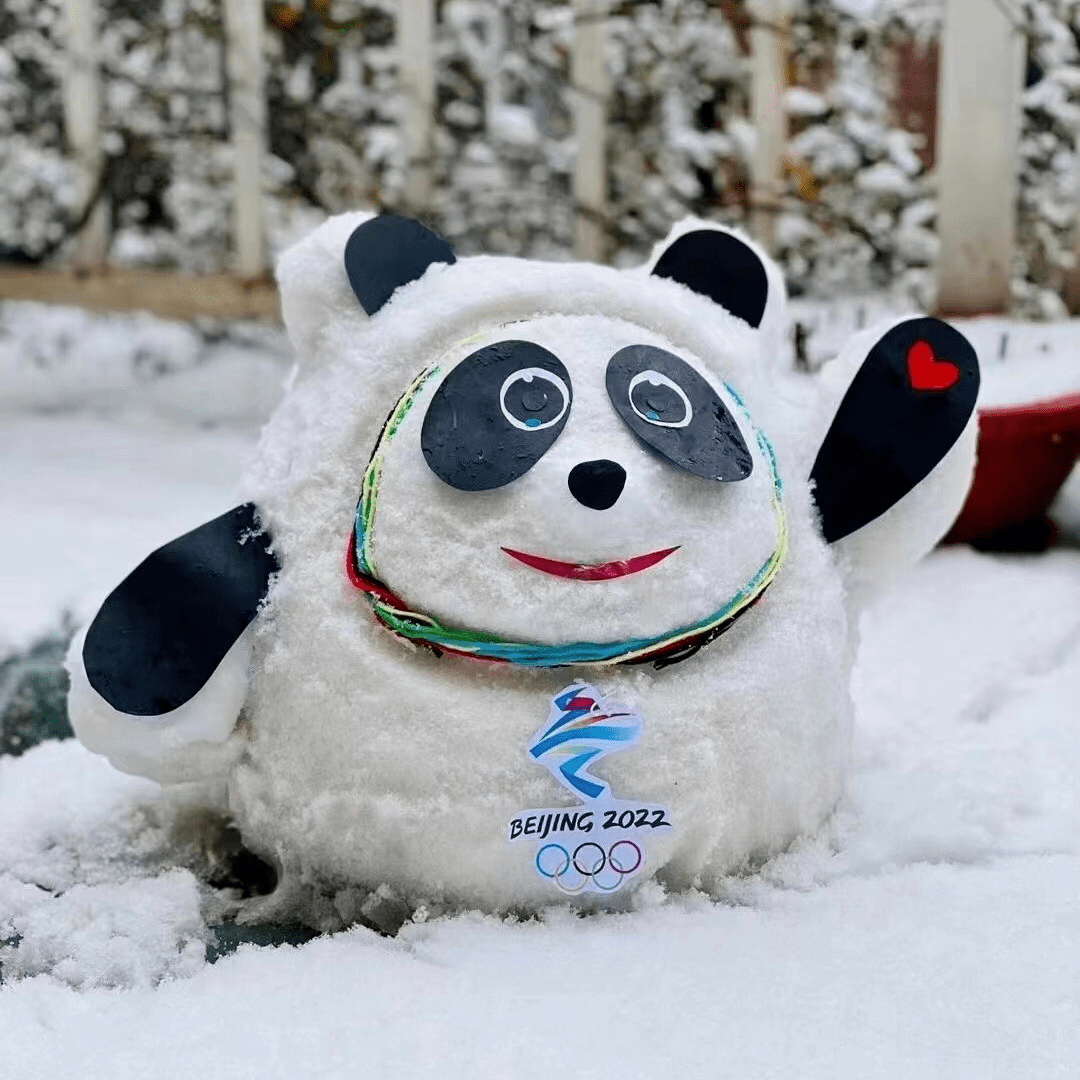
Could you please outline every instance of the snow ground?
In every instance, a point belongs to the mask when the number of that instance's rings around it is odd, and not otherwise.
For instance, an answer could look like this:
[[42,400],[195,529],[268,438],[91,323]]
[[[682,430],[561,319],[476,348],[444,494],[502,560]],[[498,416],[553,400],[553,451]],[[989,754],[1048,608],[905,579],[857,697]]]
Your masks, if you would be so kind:
[[224,428],[198,430],[152,418],[131,418],[120,424],[89,416],[14,416],[0,419],[0,505],[3,509],[3,604],[0,608],[0,649],[23,646],[55,627],[59,612],[71,612],[77,623],[90,617],[108,593],[148,552],[236,504],[231,491],[255,442],[252,434]]
[[[848,799],[828,828],[747,877],[730,879],[724,903],[644,888],[629,913],[579,919],[558,907],[529,924],[470,915],[414,920],[392,939],[358,927],[296,947],[243,946],[211,965],[206,962],[207,926],[226,906],[197,877],[178,800],[146,781],[124,776],[71,741],[45,743],[18,758],[0,758],[0,1070],[6,1080],[47,1076],[191,1078],[454,1077],[695,1077],[1052,1080],[1080,1074],[1076,765],[1080,755],[1080,550],[1064,548],[1036,557],[996,557],[957,548],[936,552],[867,617],[854,687],[858,718]],[[146,551],[232,505],[232,486],[254,437],[244,429],[171,425],[144,412],[118,420],[88,415],[8,415],[0,425],[0,596],[0,653],[58,626],[63,609],[84,617]],[[1080,483],[1075,475],[1057,509],[1064,535],[1080,537]]]

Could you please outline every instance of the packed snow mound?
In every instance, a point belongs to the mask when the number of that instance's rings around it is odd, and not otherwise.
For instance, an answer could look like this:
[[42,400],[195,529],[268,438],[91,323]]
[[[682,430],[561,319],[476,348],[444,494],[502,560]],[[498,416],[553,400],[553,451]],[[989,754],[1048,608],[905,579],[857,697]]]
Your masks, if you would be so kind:
[[74,988],[152,986],[164,978],[191,974],[204,963],[206,932],[195,876],[175,865],[186,853],[171,837],[176,815],[151,782],[120,776],[93,757],[73,756],[75,741],[45,743],[19,758],[0,757],[0,973],[5,980],[44,973]]

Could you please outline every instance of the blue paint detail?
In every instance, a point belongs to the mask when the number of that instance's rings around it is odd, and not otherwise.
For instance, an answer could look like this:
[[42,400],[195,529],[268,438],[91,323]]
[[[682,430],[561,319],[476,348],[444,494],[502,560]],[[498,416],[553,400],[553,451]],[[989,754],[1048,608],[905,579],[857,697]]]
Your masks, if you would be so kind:
[[748,411],[742,398],[726,381],[723,385],[726,391],[739,407],[746,419],[750,421]]
[[370,576],[372,572],[363,554],[364,549],[365,533],[362,521],[360,501],[358,502],[354,517],[354,530],[355,534],[354,549],[355,561],[360,572]]
[[[608,785],[602,780],[588,773],[588,766],[611,752],[624,748],[619,744],[633,744],[640,734],[642,719],[639,714],[605,698],[589,684],[576,683],[566,688],[552,699],[553,709],[549,715],[547,724],[534,737],[529,748],[529,755],[549,769],[557,780],[585,800],[596,800],[609,793]],[[567,727],[584,717],[594,717],[592,725]]]
[[607,751],[595,749],[584,752],[570,759],[560,766],[559,771],[568,783],[576,790],[589,799],[596,799],[605,792],[605,785],[596,783],[584,776],[579,775],[579,771],[590,761]]
[[658,413],[653,410],[647,410],[646,415],[647,419],[654,421],[659,421],[660,417]]
[[612,726],[592,726],[582,730],[560,731],[549,735],[533,747],[530,752],[534,758],[538,758],[555,748],[568,742],[587,740],[596,740],[608,742],[620,742],[631,741],[636,733],[635,729]]
[[541,424],[541,419],[534,417],[529,417],[525,422],[526,426],[530,428],[538,428]]

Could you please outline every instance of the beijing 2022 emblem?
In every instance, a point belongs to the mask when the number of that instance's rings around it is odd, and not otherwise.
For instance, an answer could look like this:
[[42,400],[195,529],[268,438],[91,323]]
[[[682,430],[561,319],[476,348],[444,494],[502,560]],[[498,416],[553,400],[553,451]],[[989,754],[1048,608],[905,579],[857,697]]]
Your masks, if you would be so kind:
[[610,700],[590,684],[574,683],[553,696],[547,721],[530,740],[528,754],[551,771],[553,777],[580,801],[579,807],[534,809],[518,812],[508,826],[509,843],[531,841],[535,847],[534,860],[536,872],[565,894],[614,893],[641,869],[644,863],[645,839],[652,830],[668,830],[673,826],[666,807],[614,798],[607,783],[589,772],[605,755],[634,746],[640,738],[644,718],[634,709]]

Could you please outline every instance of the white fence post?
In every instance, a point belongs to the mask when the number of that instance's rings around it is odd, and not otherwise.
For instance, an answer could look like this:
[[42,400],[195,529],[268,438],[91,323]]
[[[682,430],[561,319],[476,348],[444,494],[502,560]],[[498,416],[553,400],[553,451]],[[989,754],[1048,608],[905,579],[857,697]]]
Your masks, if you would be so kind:
[[751,122],[757,138],[750,163],[751,205],[750,231],[766,249],[773,249],[776,217],[783,189],[783,161],[788,135],[788,119],[785,100],[787,77],[788,22],[789,14],[786,0],[751,0],[750,11],[753,20],[750,32],[751,50]]
[[105,264],[109,243],[108,204],[104,195],[98,190],[104,161],[100,123],[100,77],[96,43],[97,9],[96,0],[63,0],[67,34],[65,71],[63,81],[63,100],[66,136],[70,152],[78,164],[81,175],[81,205],[84,210],[96,194],[97,200],[76,240],[74,262],[79,269],[95,268]]
[[234,153],[234,230],[237,271],[242,278],[252,279],[262,276],[268,267],[261,179],[261,169],[266,137],[266,109],[264,93],[263,26],[263,5],[261,0],[224,0],[227,66],[230,96],[230,115]]
[[581,259],[598,262],[605,261],[607,247],[605,231],[607,202],[606,145],[606,107],[609,85],[605,56],[608,0],[573,0],[575,25],[571,62],[571,82],[573,90],[575,135],[577,151],[573,188],[575,209],[574,230],[574,254]]
[[400,0],[398,38],[401,60],[401,79],[405,95],[405,113],[403,121],[407,158],[404,198],[408,212],[422,216],[431,209],[433,192],[435,87],[434,28],[433,0]]
[[1003,6],[1010,0],[947,0],[939,80],[938,143],[937,155],[938,189],[939,279],[937,309],[944,314],[962,315],[1007,311],[1009,307],[1018,166],[1017,151],[1019,130],[1024,41]]

